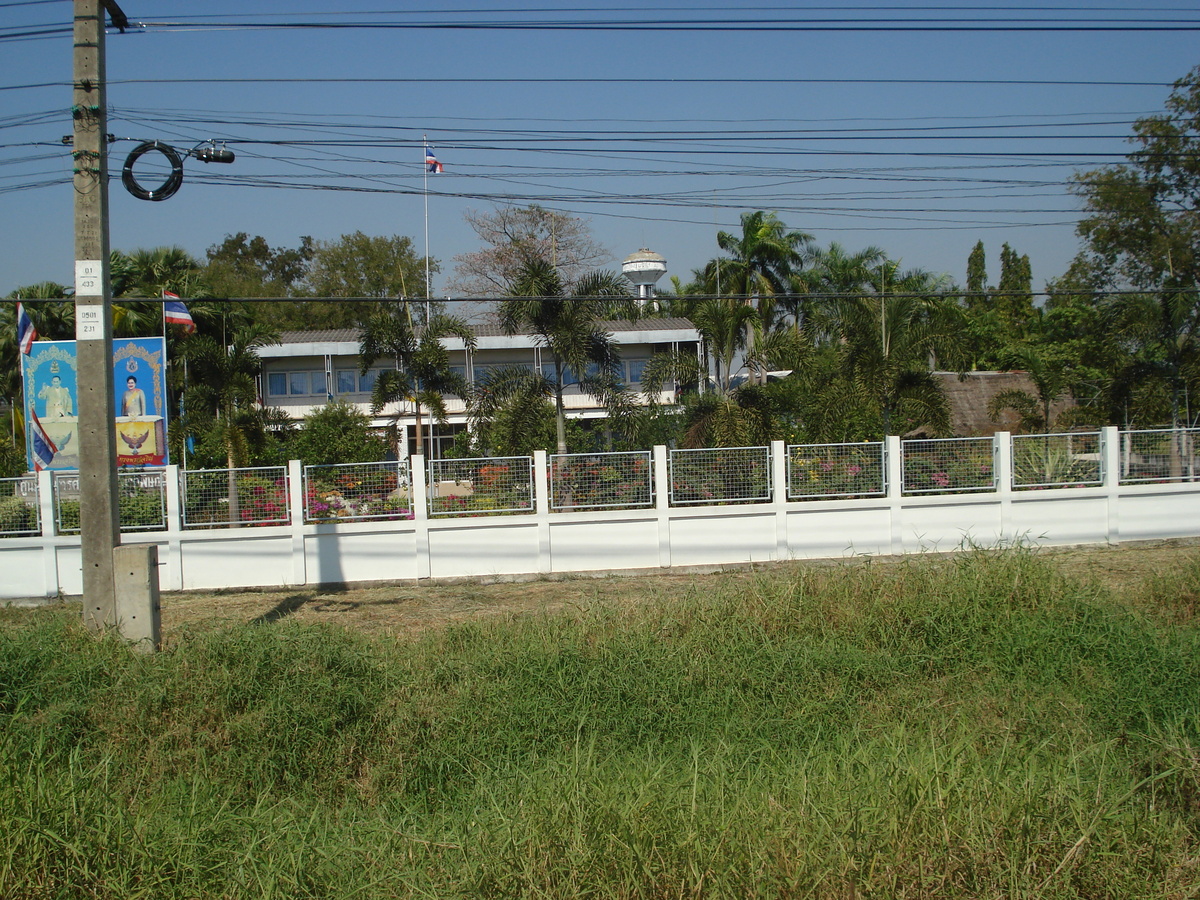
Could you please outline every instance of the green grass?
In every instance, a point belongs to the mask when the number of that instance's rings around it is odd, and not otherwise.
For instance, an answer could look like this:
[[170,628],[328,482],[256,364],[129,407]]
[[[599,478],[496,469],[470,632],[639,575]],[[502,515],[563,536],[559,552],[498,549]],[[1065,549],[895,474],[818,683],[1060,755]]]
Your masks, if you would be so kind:
[[629,609],[598,604],[572,614],[462,623],[401,642],[290,622],[190,629],[153,657],[83,634],[72,610],[5,611],[0,626],[0,898],[766,897],[1200,897],[1200,632],[1194,612],[1200,589],[1200,562],[1154,577],[1137,596],[1119,597],[1060,577],[1046,556],[1015,550],[881,565],[786,568],[769,574],[704,581],[704,588]]

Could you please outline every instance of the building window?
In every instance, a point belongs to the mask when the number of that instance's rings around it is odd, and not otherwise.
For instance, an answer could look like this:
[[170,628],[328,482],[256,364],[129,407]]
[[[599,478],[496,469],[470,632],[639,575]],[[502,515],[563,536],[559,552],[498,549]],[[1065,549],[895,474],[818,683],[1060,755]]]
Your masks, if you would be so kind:
[[285,396],[304,397],[314,396],[327,397],[326,377],[324,372],[319,370],[309,371],[270,372],[267,376],[267,394],[272,397],[281,397]]
[[472,369],[474,384],[485,384],[497,373],[506,372],[518,369],[533,369],[533,364],[522,362],[507,363],[473,364]]

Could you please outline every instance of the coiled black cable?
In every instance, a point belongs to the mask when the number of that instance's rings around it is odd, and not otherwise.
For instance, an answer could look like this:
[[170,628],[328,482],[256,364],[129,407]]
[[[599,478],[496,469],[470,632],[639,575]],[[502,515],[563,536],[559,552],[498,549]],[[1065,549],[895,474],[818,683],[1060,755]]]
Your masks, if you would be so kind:
[[[169,198],[177,192],[183,181],[183,164],[179,153],[168,144],[157,140],[142,142],[131,151],[125,162],[122,173],[122,182],[128,192],[138,199],[152,201],[161,201]],[[171,172],[161,186],[152,190],[147,190],[140,185],[134,176],[133,167],[137,160],[146,153],[152,151],[157,151],[163,154],[171,166]]]

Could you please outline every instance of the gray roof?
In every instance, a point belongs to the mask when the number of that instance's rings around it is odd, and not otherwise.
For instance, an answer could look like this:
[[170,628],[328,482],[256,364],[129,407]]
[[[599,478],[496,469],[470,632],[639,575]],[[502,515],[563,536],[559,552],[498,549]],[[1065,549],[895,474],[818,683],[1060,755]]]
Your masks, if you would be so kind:
[[[685,318],[649,318],[634,321],[622,320],[609,320],[598,323],[607,332],[644,333],[648,341],[652,341],[654,333],[659,332],[695,329],[693,323]],[[280,333],[280,344],[359,342],[362,330],[355,328],[302,331],[288,331]],[[471,324],[472,330],[477,337],[504,337],[505,333],[497,324]]]

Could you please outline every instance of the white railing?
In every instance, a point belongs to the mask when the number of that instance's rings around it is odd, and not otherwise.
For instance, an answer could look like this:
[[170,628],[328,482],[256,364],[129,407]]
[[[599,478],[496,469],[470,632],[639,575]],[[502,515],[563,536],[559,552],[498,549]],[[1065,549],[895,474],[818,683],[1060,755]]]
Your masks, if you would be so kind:
[[0,537],[36,535],[42,532],[38,486],[38,481],[32,474],[20,477],[0,479]]
[[408,460],[389,462],[304,466],[304,510],[306,522],[335,521],[399,520],[413,518]]
[[526,456],[429,460],[428,496],[430,516],[472,516],[527,512],[534,510],[533,469],[533,458]]
[[290,522],[290,497],[287,466],[186,471],[181,472],[181,490],[183,497],[183,526],[190,528],[236,527],[282,524]]
[[787,474],[787,495],[789,500],[829,499],[843,497],[868,497],[885,495],[887,489],[885,443],[881,441],[849,444],[793,445],[788,447]]
[[[652,452],[428,461],[415,456],[407,469],[396,463],[307,468],[296,462],[277,468],[124,474],[146,498],[163,492],[163,529],[125,534],[124,542],[157,544],[162,590],[323,584],[356,581],[508,576],[733,564],[795,558],[826,558],[865,553],[892,554],[1018,542],[1078,544],[1200,536],[1200,484],[1186,458],[1194,434],[1165,431],[1121,433],[1108,427],[1098,433],[914,442],[891,437],[881,444],[790,446]],[[76,491],[68,477],[42,472],[33,477],[0,481],[0,597],[53,596],[81,591],[80,540],[60,511]],[[321,509],[335,490],[342,515]],[[159,500],[144,500],[156,523]]]
[[576,511],[594,509],[649,508],[654,505],[653,459],[650,451],[584,454],[557,454],[549,456],[550,472],[550,487],[549,508],[555,511]]
[[982,491],[994,491],[998,483],[997,477],[994,439],[982,438],[922,439],[902,441],[902,483],[904,494],[937,494]]
[[[160,467],[124,470],[118,473],[118,508],[120,528],[124,532],[166,530],[168,525],[166,502],[166,470]],[[80,529],[80,494],[78,473],[73,471],[54,471],[52,480],[56,526],[59,534],[77,534]]]
[[1196,456],[1200,447],[1200,428],[1178,428],[1127,431],[1121,432],[1120,483],[1172,482],[1195,481],[1200,473],[1200,459]]
[[1099,485],[1103,483],[1103,455],[1101,451],[1101,431],[1040,435],[1013,435],[1012,440],[1013,489],[1036,489],[1075,486]]
[[741,503],[756,503],[770,501],[772,494],[772,471],[769,447],[739,447],[735,448],[691,449],[672,450],[670,454],[670,506]]

